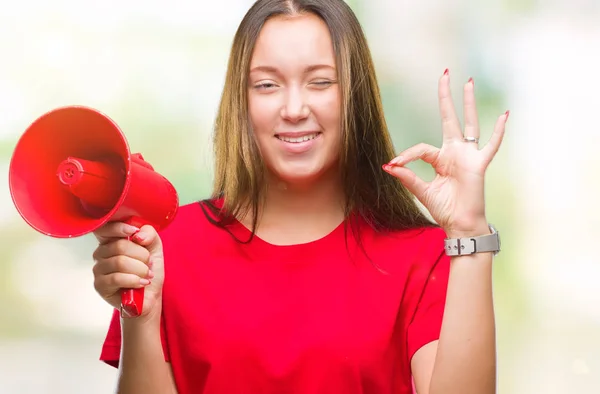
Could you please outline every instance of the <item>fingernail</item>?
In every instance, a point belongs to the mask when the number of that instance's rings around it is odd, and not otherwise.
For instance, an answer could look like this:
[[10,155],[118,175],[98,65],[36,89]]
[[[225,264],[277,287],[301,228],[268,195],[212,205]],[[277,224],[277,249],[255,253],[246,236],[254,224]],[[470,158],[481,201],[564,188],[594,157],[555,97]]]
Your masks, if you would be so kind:
[[146,238],[146,236],[142,234],[138,233],[136,234],[135,234],[133,238],[135,239],[133,240],[140,242],[145,240]]
[[388,174],[391,170],[392,166],[389,164],[384,164],[382,167],[384,171],[388,172]]
[[444,72],[444,75],[448,75],[449,74],[449,70],[447,67]]
[[140,284],[143,286],[149,285],[151,283],[150,280],[146,279],[140,279]]
[[472,77],[470,79],[469,77],[468,83],[470,83],[474,85],[474,81]]
[[152,279],[155,275],[152,270],[149,270],[148,273],[147,277],[148,279]]
[[508,109],[505,113],[506,117],[506,119],[507,121],[510,114],[510,112]]
[[404,158],[401,156],[397,156],[388,163],[390,165],[394,165],[399,163],[403,161]]
[[126,235],[132,235],[139,231],[139,228],[126,224],[125,225],[123,229],[123,230]]

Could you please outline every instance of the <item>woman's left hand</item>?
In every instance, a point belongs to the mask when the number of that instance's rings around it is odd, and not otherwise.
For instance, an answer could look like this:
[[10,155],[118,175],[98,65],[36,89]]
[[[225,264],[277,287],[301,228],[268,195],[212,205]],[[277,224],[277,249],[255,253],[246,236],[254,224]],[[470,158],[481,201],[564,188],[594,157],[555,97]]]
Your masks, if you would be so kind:
[[[454,107],[451,95],[448,70],[439,80],[439,101],[443,130],[443,146],[439,148],[425,144],[418,144],[406,150],[383,167],[385,171],[398,178],[405,186],[429,211],[435,221],[444,229],[449,236],[472,236],[474,232],[480,232],[482,225],[486,225],[484,193],[484,178],[486,170],[501,145],[509,112],[500,116],[495,125],[494,131],[488,143],[480,149],[478,145],[480,134],[477,111],[475,103],[474,86],[471,78],[464,88],[464,115],[465,127],[463,132]],[[403,166],[419,158],[432,165],[436,173],[435,179],[428,183],[421,179],[411,170]]]

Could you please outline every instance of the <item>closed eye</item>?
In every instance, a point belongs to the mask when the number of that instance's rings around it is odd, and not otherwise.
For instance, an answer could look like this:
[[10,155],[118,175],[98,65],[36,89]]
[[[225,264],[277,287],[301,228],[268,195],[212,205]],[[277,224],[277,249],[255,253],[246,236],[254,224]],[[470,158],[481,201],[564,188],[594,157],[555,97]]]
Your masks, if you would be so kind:
[[316,81],[311,84],[318,86],[319,87],[327,87],[332,85],[336,82],[335,81],[325,80],[321,81]]
[[276,87],[277,85],[273,83],[265,82],[263,83],[261,83],[254,86],[255,89],[260,90],[270,89]]

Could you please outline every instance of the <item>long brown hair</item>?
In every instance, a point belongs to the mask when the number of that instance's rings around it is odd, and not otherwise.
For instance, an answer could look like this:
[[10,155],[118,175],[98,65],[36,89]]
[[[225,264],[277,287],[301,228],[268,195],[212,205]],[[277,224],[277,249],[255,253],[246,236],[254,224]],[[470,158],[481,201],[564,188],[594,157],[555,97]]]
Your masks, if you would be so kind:
[[223,226],[233,219],[251,212],[253,220],[252,233],[256,231],[260,207],[263,202],[266,171],[249,121],[247,97],[249,66],[255,43],[263,25],[270,18],[282,15],[292,16],[304,13],[311,13],[321,18],[329,28],[335,53],[342,98],[341,118],[342,149],[339,162],[345,196],[345,212],[347,218],[358,214],[377,230],[414,228],[434,225],[419,208],[413,197],[396,178],[384,172],[381,167],[395,156],[393,145],[384,116],[380,93],[369,48],[360,24],[350,7],[342,0],[257,0],[246,14],[236,32],[230,54],[223,92],[215,124],[214,144],[216,165],[212,199],[222,199],[222,209],[206,201],[213,214],[218,213],[219,220],[211,219],[213,223]]

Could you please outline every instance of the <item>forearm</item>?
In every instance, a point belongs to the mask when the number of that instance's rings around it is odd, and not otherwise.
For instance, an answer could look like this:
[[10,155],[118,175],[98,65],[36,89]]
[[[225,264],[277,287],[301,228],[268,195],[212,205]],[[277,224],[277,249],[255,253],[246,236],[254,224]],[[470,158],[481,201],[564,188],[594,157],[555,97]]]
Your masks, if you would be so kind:
[[122,330],[122,350],[120,362],[118,386],[117,394],[135,394],[139,393],[152,394],[176,394],[176,390],[169,364],[165,361],[160,334],[160,312],[154,317],[146,319],[142,318],[130,318],[121,320]]
[[[452,257],[445,309],[436,358],[430,388],[430,394],[492,394],[496,392],[496,349],[495,324],[492,289],[492,253],[478,253],[471,255]],[[482,223],[476,235],[490,233],[487,225]],[[467,236],[466,234],[447,234],[451,238]]]

